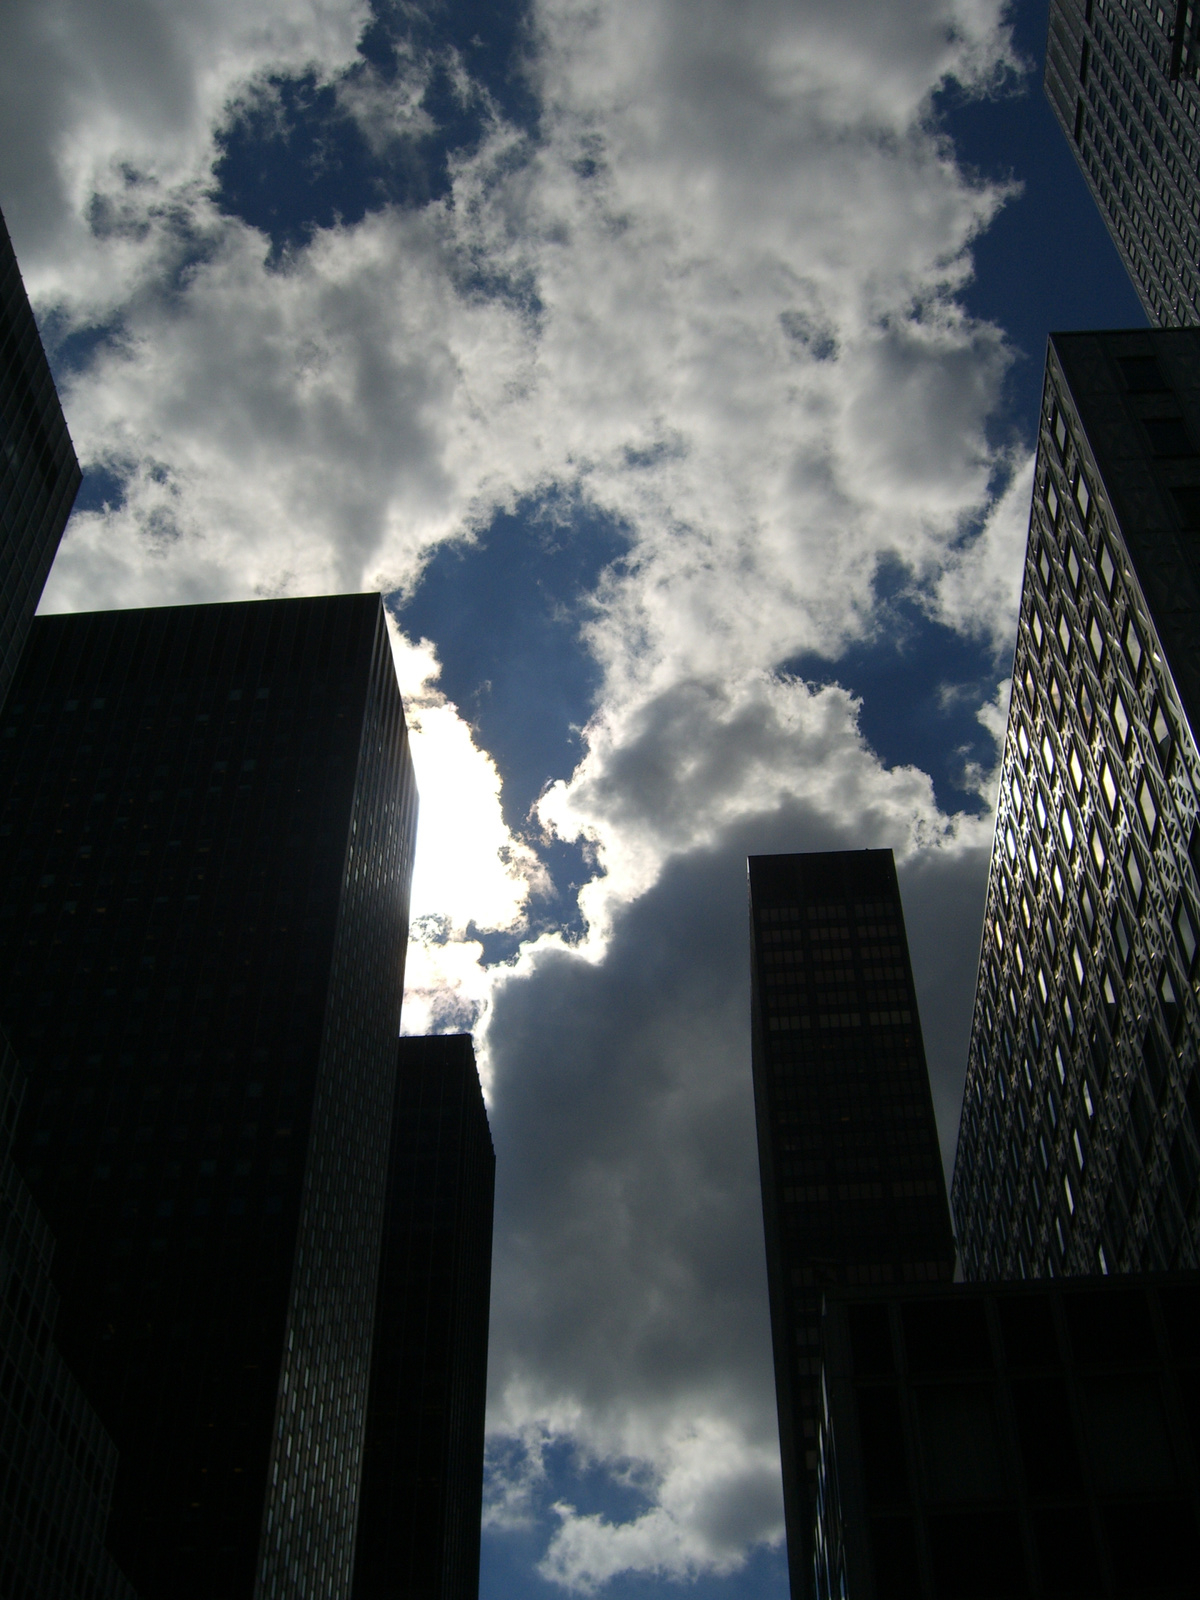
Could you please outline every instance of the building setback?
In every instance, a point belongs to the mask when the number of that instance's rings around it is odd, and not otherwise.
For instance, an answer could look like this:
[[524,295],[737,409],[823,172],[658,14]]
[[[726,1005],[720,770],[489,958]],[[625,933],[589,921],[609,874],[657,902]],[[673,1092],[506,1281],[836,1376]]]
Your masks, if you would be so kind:
[[51,1278],[53,1241],[11,1159],[10,1150],[25,1083],[9,1042],[0,1035],[0,1528],[0,1592],[9,1600],[137,1600],[103,1546],[116,1464],[116,1451],[65,1365],[53,1338],[58,1300]]
[[818,1600],[955,1600],[959,1597],[1078,1597],[1101,1600],[1195,1595],[1200,1508],[1200,1282],[1192,1273],[1119,1279],[957,1287],[934,1291],[833,1290],[826,1296],[824,1400],[818,1539]]
[[814,1592],[812,1528],[820,1412],[820,1336],[822,1289],[833,1284],[893,1284],[950,1280],[954,1269],[954,1245],[895,867],[890,850],[749,858],[752,959],[752,1055],[791,1585],[795,1600]]
[[495,1159],[470,1036],[402,1037],[390,1151],[353,1594],[355,1600],[476,1600],[478,1593]]
[[1161,6],[1154,0],[1051,0],[1044,84],[1050,102],[1150,320],[1160,326],[1200,323],[1200,161],[1199,14],[1188,0]]
[[81,480],[81,475],[4,220],[0,214],[0,703],[2,707]]
[[970,1278],[1145,1270],[1197,1265],[1200,1242],[1200,1082],[1197,1077],[1200,1019],[1194,980],[1200,929],[1200,763],[1194,730],[1200,705],[1200,330],[1054,335],[1048,353],[1029,538],[953,1195],[963,1269]]
[[0,1010],[30,1081],[13,1155],[57,1241],[58,1343],[119,1451],[109,1548],[144,1600],[349,1596],[395,1069],[416,799],[382,604],[372,595],[37,618],[0,727]]

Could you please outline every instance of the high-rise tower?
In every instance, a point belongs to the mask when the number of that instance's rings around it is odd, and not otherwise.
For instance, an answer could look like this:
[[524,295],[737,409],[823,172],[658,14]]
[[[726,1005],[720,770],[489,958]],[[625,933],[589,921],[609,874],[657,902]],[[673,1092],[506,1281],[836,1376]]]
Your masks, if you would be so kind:
[[402,1037],[392,1130],[353,1596],[357,1600],[478,1600],[492,1227],[495,1160],[470,1035]]
[[1151,322],[1161,325],[1193,325],[1200,322],[1200,90],[1200,7],[1190,0],[1051,0],[1044,89]]
[[1195,738],[1200,690],[1200,329],[1054,335],[1048,352],[1029,539],[953,1196],[961,1258],[969,1278],[1140,1270],[1200,1264],[1200,1010],[1194,985],[1200,930],[1200,759]]
[[791,1585],[795,1600],[812,1592],[814,1514],[820,1396],[821,1301],[824,1285],[947,1282],[953,1275],[955,1251],[894,860],[889,849],[749,859],[752,956],[753,1068]]
[[30,1081],[13,1155],[55,1237],[61,1351],[119,1449],[109,1548],[144,1600],[349,1596],[395,1074],[416,799],[382,603],[369,595],[37,618],[0,728],[0,1010]]
[[81,475],[6,227],[0,214],[0,707],[5,698],[81,480]]

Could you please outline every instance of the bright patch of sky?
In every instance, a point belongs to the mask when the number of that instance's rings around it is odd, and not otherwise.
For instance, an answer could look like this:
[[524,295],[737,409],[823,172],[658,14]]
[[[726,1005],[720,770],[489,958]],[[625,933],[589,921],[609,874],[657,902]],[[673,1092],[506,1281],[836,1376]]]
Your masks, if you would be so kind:
[[982,0],[564,0],[371,6],[320,0],[15,0],[0,75],[0,198],[46,332],[87,478],[43,605],[49,610],[377,588],[387,591],[423,800],[405,1028],[475,1028],[499,1160],[484,1597],[602,1592],[630,1600],[688,1590],[705,1600],[784,1593],[778,1461],[750,1090],[745,853],[890,844],[898,854],[944,1151],[953,1153],[1024,535],[1045,334],[1053,327],[1140,324],[1138,306],[1039,91],[1045,6]]

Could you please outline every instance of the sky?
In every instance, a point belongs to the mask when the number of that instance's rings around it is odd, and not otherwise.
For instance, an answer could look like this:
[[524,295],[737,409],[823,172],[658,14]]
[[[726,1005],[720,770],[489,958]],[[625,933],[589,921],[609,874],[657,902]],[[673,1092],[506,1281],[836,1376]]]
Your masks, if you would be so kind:
[[0,195],[86,476],[41,608],[56,611],[369,589],[386,592],[422,800],[404,1029],[474,1031],[498,1158],[482,1599],[783,1600],[785,1557],[750,1078],[746,854],[888,845],[897,855],[944,1156],[953,1161],[1026,525],[1045,336],[1054,328],[1142,325],[1143,315],[1040,91],[1046,5],[974,0],[226,0],[5,0],[0,86]]

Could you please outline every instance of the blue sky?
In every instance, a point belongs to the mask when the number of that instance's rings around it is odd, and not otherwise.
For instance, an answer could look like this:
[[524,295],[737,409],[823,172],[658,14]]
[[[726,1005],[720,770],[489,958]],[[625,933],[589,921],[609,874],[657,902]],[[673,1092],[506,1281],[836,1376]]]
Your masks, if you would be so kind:
[[1140,324],[1142,313],[1039,89],[1046,6],[977,0],[533,0],[519,6],[310,0],[129,0],[100,14],[84,0],[17,0],[0,80],[0,198],[50,347],[86,480],[43,604],[49,611],[378,587],[388,593],[423,802],[405,1027],[475,1029],[499,1158],[484,1600],[599,1593],[618,1599],[782,1597],[785,1575],[749,1074],[744,892],[747,852],[889,844],[898,854],[944,1150],[953,1153],[990,832],[991,776],[1003,723],[1045,338],[1051,329]]

